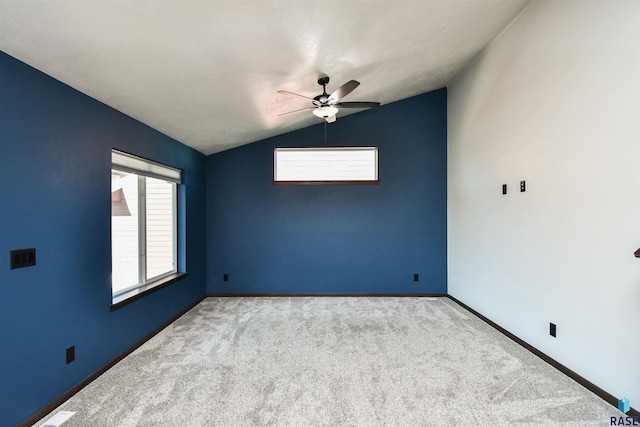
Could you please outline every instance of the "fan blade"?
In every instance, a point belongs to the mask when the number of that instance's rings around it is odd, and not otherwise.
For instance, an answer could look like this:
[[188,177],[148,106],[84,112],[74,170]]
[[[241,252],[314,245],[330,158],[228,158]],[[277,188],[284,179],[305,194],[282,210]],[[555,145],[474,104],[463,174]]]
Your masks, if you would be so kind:
[[316,103],[316,101],[312,98],[302,95],[286,91],[281,90],[276,93],[278,93],[289,96],[294,97],[300,98],[314,103],[315,105]]
[[352,80],[343,85],[335,91],[329,96],[328,103],[331,104],[336,102],[350,93],[360,84],[358,81]]
[[316,108],[317,107],[306,107],[308,108],[297,109],[299,110],[294,110],[289,112],[278,114],[278,116],[280,116],[292,114],[304,111],[312,110]]
[[335,106],[341,108],[374,108],[380,106],[380,102],[345,102],[341,103],[337,103],[333,104]]
[[336,116],[334,115],[326,118],[325,119],[327,123],[332,123],[336,121]]

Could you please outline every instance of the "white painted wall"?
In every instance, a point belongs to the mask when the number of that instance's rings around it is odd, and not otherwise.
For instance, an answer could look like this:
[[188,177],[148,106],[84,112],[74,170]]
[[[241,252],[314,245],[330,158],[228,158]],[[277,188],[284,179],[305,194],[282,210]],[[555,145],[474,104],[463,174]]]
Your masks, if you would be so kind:
[[[635,408],[640,410],[640,259],[633,258],[633,252],[640,247],[640,1],[535,0],[458,77],[448,89],[449,150],[448,155],[448,201],[449,293],[537,348],[615,396],[627,396]],[[549,321],[558,324],[558,338],[548,336]],[[528,190],[520,194],[517,184],[524,179]],[[503,182],[509,185],[509,195],[500,195]]]

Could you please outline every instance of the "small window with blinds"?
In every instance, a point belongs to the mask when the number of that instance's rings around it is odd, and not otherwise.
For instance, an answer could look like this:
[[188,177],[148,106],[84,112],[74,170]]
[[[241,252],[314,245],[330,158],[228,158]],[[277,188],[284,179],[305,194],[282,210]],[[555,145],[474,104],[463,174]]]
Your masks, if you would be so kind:
[[112,304],[117,304],[163,283],[168,277],[177,274],[177,184],[181,183],[181,171],[177,169],[115,150],[112,150],[111,190],[112,213],[111,218],[112,264]]
[[379,182],[378,175],[378,152],[377,147],[328,147],[326,148],[276,148],[274,154],[274,184],[375,184]]

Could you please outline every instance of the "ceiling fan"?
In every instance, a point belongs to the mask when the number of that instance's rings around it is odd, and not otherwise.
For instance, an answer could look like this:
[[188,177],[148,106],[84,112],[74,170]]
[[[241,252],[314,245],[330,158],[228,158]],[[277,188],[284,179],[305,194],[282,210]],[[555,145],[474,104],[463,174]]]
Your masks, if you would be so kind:
[[289,96],[304,99],[312,102],[313,106],[284,113],[278,115],[280,116],[297,113],[304,111],[314,110],[311,112],[318,117],[323,119],[328,123],[332,123],[336,121],[336,115],[340,108],[372,108],[380,106],[380,102],[337,102],[350,93],[360,84],[358,81],[352,80],[346,83],[329,95],[326,91],[326,86],[329,82],[329,77],[325,76],[318,79],[318,84],[323,86],[323,93],[313,98],[282,90],[278,91],[278,93]]

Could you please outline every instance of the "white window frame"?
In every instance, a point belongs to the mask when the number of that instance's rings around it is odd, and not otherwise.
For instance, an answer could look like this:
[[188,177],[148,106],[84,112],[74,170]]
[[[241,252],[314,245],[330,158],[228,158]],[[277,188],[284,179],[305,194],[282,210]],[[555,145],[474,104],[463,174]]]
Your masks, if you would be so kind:
[[[310,147],[306,148],[275,148],[274,153],[274,171],[273,180],[274,184],[379,184],[378,173],[378,147]],[[372,164],[363,164],[362,160],[373,160]],[[356,159],[355,163],[349,159]]]
[[[112,304],[117,304],[167,282],[178,274],[177,264],[178,254],[178,243],[177,198],[178,184],[182,184],[182,171],[178,169],[120,151],[112,149],[112,171],[123,172],[137,175],[138,181],[138,283],[113,293],[112,286]],[[172,226],[173,230],[172,243],[173,252],[172,269],[155,277],[147,278],[147,240],[146,235],[147,231],[146,220],[146,177],[164,180],[172,183]]]

